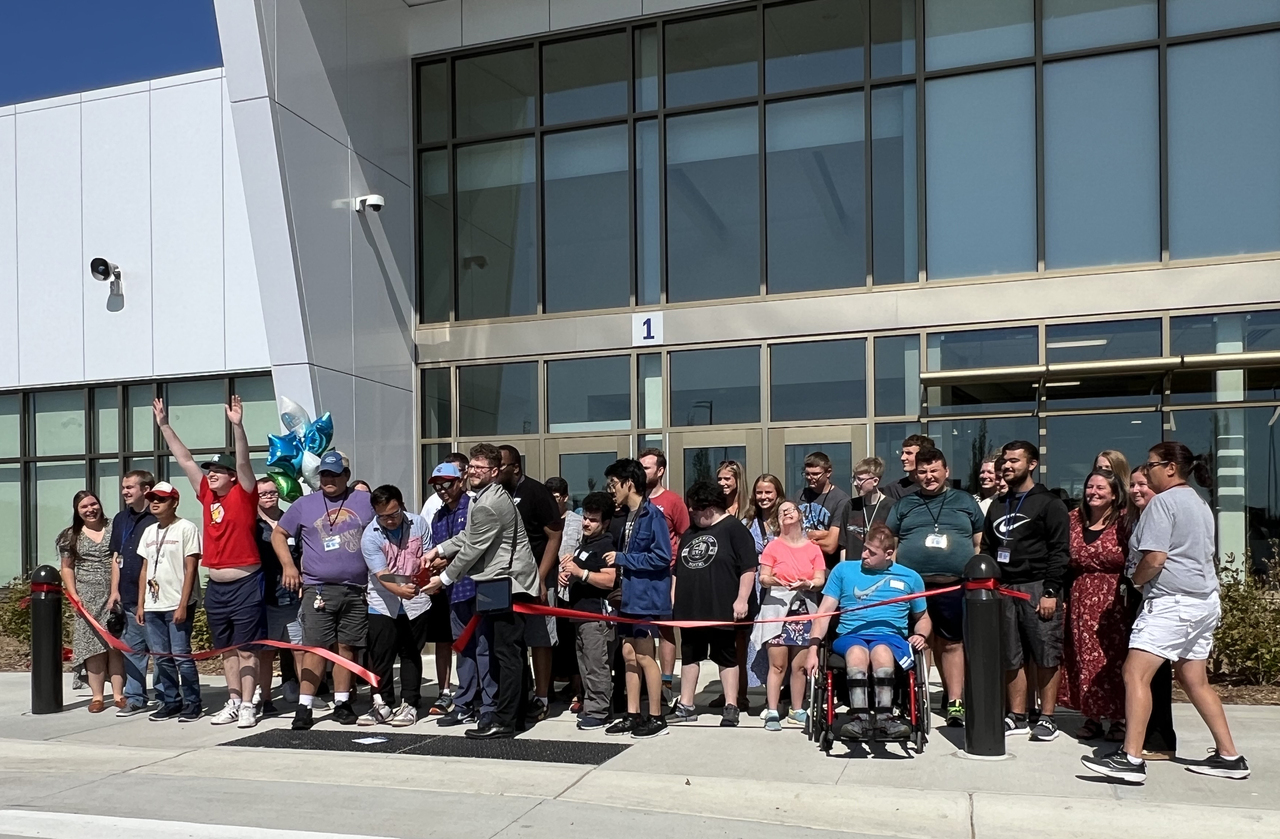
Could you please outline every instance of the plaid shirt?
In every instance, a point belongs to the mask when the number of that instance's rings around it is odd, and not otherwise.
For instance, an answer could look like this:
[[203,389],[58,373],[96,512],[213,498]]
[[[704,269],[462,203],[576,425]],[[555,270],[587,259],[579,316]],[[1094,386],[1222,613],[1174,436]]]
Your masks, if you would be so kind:
[[[457,508],[451,512],[446,505],[439,507],[431,523],[431,545],[438,545],[461,532],[465,528],[471,496],[464,493],[459,500]],[[475,584],[473,580],[464,576],[449,587],[449,599],[451,603],[467,601],[475,596]]]

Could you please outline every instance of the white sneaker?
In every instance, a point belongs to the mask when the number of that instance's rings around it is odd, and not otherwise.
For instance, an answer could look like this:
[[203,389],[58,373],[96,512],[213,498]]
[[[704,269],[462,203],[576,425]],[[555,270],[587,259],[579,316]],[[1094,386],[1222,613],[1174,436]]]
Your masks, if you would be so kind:
[[294,681],[287,681],[282,686],[282,696],[285,701],[289,703],[297,703],[299,698],[300,692],[298,683]]
[[252,703],[255,707],[261,705],[262,701],[262,689],[260,684],[255,686],[255,688],[252,699]]
[[394,727],[406,727],[414,725],[417,719],[417,709],[402,702],[390,720],[390,725]]
[[239,706],[237,727],[242,729],[251,728],[257,725],[260,718],[252,704],[243,703]]
[[237,722],[240,718],[240,709],[243,703],[229,699],[218,713],[211,718],[211,724],[216,725],[223,725]]
[[356,725],[364,727],[385,723],[392,718],[393,711],[385,703],[375,703],[367,713],[359,717]]

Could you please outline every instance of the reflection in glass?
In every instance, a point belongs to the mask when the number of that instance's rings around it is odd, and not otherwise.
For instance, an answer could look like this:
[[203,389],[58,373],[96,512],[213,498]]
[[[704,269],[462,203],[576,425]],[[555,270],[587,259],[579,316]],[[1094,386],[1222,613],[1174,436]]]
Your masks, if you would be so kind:
[[916,39],[915,0],[870,0],[871,42],[871,67],[873,79],[915,73],[916,69]]
[[449,138],[449,119],[450,103],[447,62],[441,61],[419,66],[419,143],[443,142]]
[[917,166],[916,143],[917,130],[915,85],[875,88],[872,93],[872,150],[873,262],[873,282],[880,285],[918,281],[917,200]]
[[421,436],[426,439],[451,437],[452,433],[451,422],[451,401],[450,372],[449,368],[427,368],[422,370],[421,391],[422,403],[421,407],[422,423]]
[[264,445],[267,435],[279,433],[280,429],[279,415],[277,411],[273,382],[271,376],[255,376],[251,377],[237,378],[234,382],[234,392],[241,397],[243,408],[243,424],[251,446]]
[[560,454],[557,474],[568,482],[570,496],[568,506],[572,510],[580,509],[584,497],[593,492],[604,491],[606,480],[603,472],[619,458],[616,451]]
[[538,410],[538,375],[536,362],[458,367],[459,433],[464,436],[515,435],[539,433]]
[[862,92],[773,103],[766,107],[766,132],[768,291],[775,293],[865,286],[866,279],[864,114]]
[[[119,461],[114,459],[92,461],[91,467],[94,475],[89,487],[97,493],[105,515],[114,516],[120,509],[122,504],[121,489],[121,477],[119,469]],[[264,469],[264,471],[256,474],[266,474]]]
[[29,561],[33,564],[57,564],[56,538],[72,521],[72,500],[76,492],[86,488],[86,471],[84,461],[33,464],[30,468],[34,481],[35,510],[34,515],[36,526],[34,536],[29,545]]
[[1156,358],[1162,355],[1160,319],[1152,319],[1047,325],[1046,330],[1046,361],[1052,363],[1100,361],[1133,358]]
[[744,446],[715,446],[710,447],[684,448],[683,453],[684,477],[684,492],[696,481],[702,481],[714,483],[716,479],[716,469],[720,463],[731,460],[743,465],[751,473],[746,460],[746,450]]
[[831,462],[830,482],[845,492],[854,495],[852,484],[852,473],[853,467],[851,442],[836,442],[786,445],[784,452],[784,474],[781,476],[788,498],[797,502],[806,487],[804,476],[804,460],[810,453],[821,452],[827,455]]
[[757,11],[751,11],[672,23],[665,26],[665,105],[672,107],[752,96],[758,93],[758,28]]
[[590,38],[547,44],[543,48],[542,62],[543,82],[543,124],[548,125],[625,114],[628,109],[628,46],[626,32],[619,32]]
[[925,0],[925,52],[926,70],[933,70],[1002,60],[1032,55],[1034,51],[1034,0]]
[[129,426],[126,439],[130,451],[154,451],[157,447],[153,408],[153,389],[151,385],[134,385],[127,388],[128,416]]
[[18,458],[21,454],[21,424],[20,420],[21,404],[21,397],[17,394],[0,395],[0,458]]
[[648,26],[635,29],[635,110],[640,111],[656,110],[659,105],[659,88],[657,75],[658,69],[658,39],[656,26]]
[[774,422],[862,417],[866,415],[866,344],[864,339],[776,344],[770,348],[770,420]]
[[85,450],[85,411],[83,390],[62,390],[37,392],[31,398],[34,411],[33,424],[35,435],[35,456],[84,454]]
[[638,401],[638,423],[641,428],[659,428],[663,426],[663,399],[664,391],[662,377],[662,362],[661,355],[656,353],[638,355],[637,393]]
[[667,119],[666,178],[668,302],[679,302],[757,295],[760,287],[758,126],[756,106],[675,117]]
[[941,416],[962,414],[1030,412],[1035,409],[1038,396],[1038,381],[1017,381],[995,380],[989,381],[933,385],[926,387],[927,410],[930,415]]
[[1036,271],[1036,215],[1034,68],[1025,67],[930,80],[926,86],[926,136],[928,277],[932,279]]
[[1044,74],[1046,266],[1051,269],[1124,263],[1160,261],[1159,200],[1159,158],[1151,152],[1159,146],[1157,53],[1153,50],[1046,64]]
[[713,425],[760,422],[760,347],[737,347],[731,348],[675,352],[669,355],[670,372],[671,426]]
[[864,5],[862,0],[810,0],[806,2],[769,6],[765,10],[766,93],[854,82],[862,80],[864,69]]
[[915,415],[918,411],[920,400],[920,344],[918,335],[878,337],[874,339],[875,403],[875,413],[879,416]]
[[630,429],[630,359],[627,355],[547,362],[548,432],[553,433],[624,430]]
[[1006,329],[976,330],[945,333],[929,333],[928,338],[927,370],[938,371],[1031,365],[1038,364],[1038,331],[1036,327],[1019,327]]
[[[21,547],[22,528],[21,469],[18,465],[0,465],[0,579],[8,581],[22,575],[23,561]],[[56,565],[56,554],[51,545],[37,546],[38,563],[42,564],[46,561]]]
[[1162,400],[1164,377],[1162,373],[1133,373],[1121,375],[1099,376],[1071,376],[1045,381],[1046,410],[1077,410],[1128,407],[1158,407]]
[[450,190],[449,155],[447,150],[423,152],[420,158],[420,249],[421,269],[419,311],[421,323],[432,323],[448,321],[451,309],[453,249],[452,222],[452,202]]
[[225,409],[225,386],[222,380],[174,383],[166,386],[166,398],[170,425],[187,447],[194,450],[204,448],[224,448],[227,444],[227,425]]
[[[96,443],[94,451],[100,453],[114,453],[119,450],[120,416],[118,395],[115,387],[94,388],[92,395],[95,417],[94,422]],[[0,408],[1,414],[4,408]]]
[[1280,173],[1280,88],[1280,32],[1170,47],[1168,54],[1169,235],[1171,257],[1188,258],[1280,250]]
[[886,483],[899,478],[904,474],[901,467],[902,441],[908,437],[921,433],[921,424],[916,421],[906,423],[877,423],[874,429],[873,454],[884,462],[885,471],[881,483]]
[[1246,312],[1212,315],[1196,315],[1171,318],[1170,351],[1172,355],[1186,355],[1280,350],[1280,311]]
[[1157,34],[1157,0],[1044,0],[1043,13],[1043,43],[1045,53],[1068,51],[1156,38]]
[[1140,463],[1146,459],[1147,449],[1161,441],[1162,421],[1160,412],[1135,412],[1128,413],[1069,416],[1051,416],[1044,419],[1047,434],[1043,459],[1047,468],[1042,479],[1052,490],[1063,489],[1073,500],[1082,498],[1084,480],[1092,469],[1098,453],[1104,449],[1120,450],[1130,463]]
[[558,312],[627,306],[630,301],[630,270],[628,130],[624,124],[544,136],[544,184],[546,301],[545,312]]
[[1014,440],[1026,440],[1038,445],[1039,421],[1034,417],[1015,417],[953,420],[929,420],[926,433],[948,460],[951,485],[971,494],[979,493],[978,475],[983,460],[990,455],[999,453],[1003,445]]
[[454,64],[456,95],[456,135],[461,137],[488,134],[533,127],[535,118],[535,103],[538,81],[535,51],[531,46],[514,50],[460,59]]
[[537,250],[535,169],[536,165],[534,139],[528,138],[461,148],[457,150],[457,253],[459,277],[459,319],[470,319],[534,314],[537,307]]
[[661,246],[660,231],[661,225],[659,139],[657,120],[636,121],[635,130],[635,187],[637,305],[655,305],[661,302]]
[[1259,24],[1280,20],[1280,0],[1213,0],[1209,2],[1202,0],[1168,0],[1166,28],[1170,36]]

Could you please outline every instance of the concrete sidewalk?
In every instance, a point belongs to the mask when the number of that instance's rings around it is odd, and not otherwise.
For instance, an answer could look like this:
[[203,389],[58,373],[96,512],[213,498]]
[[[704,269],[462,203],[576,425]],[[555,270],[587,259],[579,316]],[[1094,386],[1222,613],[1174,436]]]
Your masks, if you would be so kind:
[[[1010,758],[994,763],[961,756],[962,730],[936,728],[923,756],[893,746],[872,755],[839,747],[826,758],[795,728],[767,733],[753,715],[737,729],[721,729],[711,712],[652,741],[634,741],[577,731],[567,711],[533,728],[524,738],[627,743],[633,748],[597,767],[498,760],[219,747],[254,732],[289,726],[289,716],[265,721],[251,732],[199,722],[191,725],[85,713],[86,700],[67,691],[70,711],[50,716],[28,716],[29,684],[25,674],[0,674],[0,810],[60,812],[213,824],[226,817],[247,828],[283,828],[365,836],[563,837],[567,828],[620,836],[634,829],[671,836],[775,836],[842,835],[923,837],[930,839],[1094,837],[1108,835],[1204,838],[1209,832],[1236,837],[1280,837],[1280,708],[1236,706],[1228,709],[1233,731],[1253,770],[1252,780],[1237,782],[1195,775],[1174,762],[1151,763],[1145,787],[1118,786],[1084,772],[1078,758],[1094,751],[1065,734],[1052,743],[1009,740]],[[1182,758],[1200,758],[1211,743],[1192,707],[1176,706]],[[0,813],[0,835],[55,835],[21,827],[19,816]],[[460,736],[462,732],[425,721],[399,732]],[[392,730],[344,728],[323,720],[316,729],[350,732],[352,739]],[[206,707],[218,708],[226,695],[207,679]],[[1061,714],[1063,731],[1075,730],[1077,717]]]

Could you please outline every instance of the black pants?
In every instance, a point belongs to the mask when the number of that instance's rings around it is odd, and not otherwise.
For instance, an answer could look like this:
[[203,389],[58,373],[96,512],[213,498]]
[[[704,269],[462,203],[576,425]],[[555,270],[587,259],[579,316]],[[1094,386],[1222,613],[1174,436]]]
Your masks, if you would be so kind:
[[[527,651],[524,638],[525,616],[514,611],[503,613],[491,613],[487,616],[491,627],[492,637],[489,660],[497,687],[497,697],[495,705],[494,722],[497,726],[517,728],[523,720],[523,706],[525,698],[524,679],[525,664]],[[516,602],[531,602],[530,598],[517,596]]]
[[1148,751],[1176,751],[1177,736],[1174,729],[1172,711],[1172,696],[1173,674],[1171,663],[1165,661],[1156,672],[1151,683],[1152,708],[1145,734],[1144,749]]
[[375,691],[388,706],[395,707],[394,661],[399,657],[402,700],[411,707],[417,708],[421,700],[422,664],[421,654],[425,644],[428,630],[428,611],[411,620],[403,612],[395,618],[373,613],[368,614],[368,643],[367,652],[369,669],[378,677],[379,684]]

